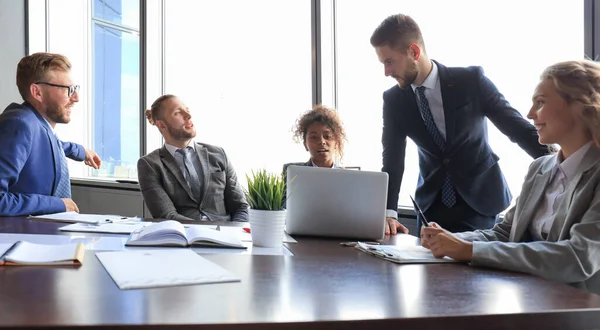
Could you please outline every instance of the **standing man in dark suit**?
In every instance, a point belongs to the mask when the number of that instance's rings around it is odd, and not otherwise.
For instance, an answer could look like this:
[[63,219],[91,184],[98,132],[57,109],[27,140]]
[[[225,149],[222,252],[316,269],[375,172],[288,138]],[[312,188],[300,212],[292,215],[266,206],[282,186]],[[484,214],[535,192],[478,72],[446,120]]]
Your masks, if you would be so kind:
[[69,173],[66,158],[85,162],[88,166],[98,169],[102,161],[95,152],[75,143],[61,141],[56,135],[54,130],[57,123],[65,124],[70,122],[72,107],[79,101],[78,86],[73,84],[70,73],[72,64],[64,55],[49,53],[35,53],[21,59],[17,67],[16,81],[19,92],[24,100],[21,104],[11,103],[0,116],[0,216],[20,216],[71,211],[79,211],[77,205],[71,198],[71,189]]
[[388,200],[388,224],[394,224],[397,218],[397,202],[404,169],[406,138],[411,138],[418,147],[420,171],[415,198],[428,220],[437,222],[449,231],[456,232],[490,228],[494,225],[498,214],[510,204],[512,196],[498,164],[499,158],[491,149],[488,143],[486,116],[503,133],[534,158],[547,154],[549,149],[538,142],[538,135],[535,128],[529,123],[512,107],[489,79],[485,76],[481,67],[448,68],[437,62],[430,60],[426,53],[422,34],[416,22],[409,16],[398,14],[386,18],[373,33],[370,40],[387,75],[397,80],[398,84],[383,93],[383,171],[389,173]]
[[158,98],[146,112],[149,122],[158,128],[165,140],[164,146],[139,159],[137,166],[139,183],[147,206],[153,217],[178,220],[240,221],[248,221],[248,206],[234,170],[222,148],[206,144],[193,142],[196,132],[189,110],[181,100],[173,95],[167,94]]

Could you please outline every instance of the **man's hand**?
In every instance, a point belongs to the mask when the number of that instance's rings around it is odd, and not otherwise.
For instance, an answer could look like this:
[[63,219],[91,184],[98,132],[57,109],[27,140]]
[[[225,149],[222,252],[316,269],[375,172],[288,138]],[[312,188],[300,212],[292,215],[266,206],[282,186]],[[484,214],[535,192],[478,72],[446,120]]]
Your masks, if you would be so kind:
[[386,223],[385,234],[388,235],[395,235],[399,232],[401,232],[405,234],[408,234],[409,230],[407,228],[397,221],[397,219],[392,217],[386,217]]
[[69,212],[74,211],[78,213],[79,213],[79,210],[76,204],[72,199],[68,198],[61,198],[66,208],[66,212]]
[[85,161],[84,159],[85,164],[95,169],[99,169],[101,165],[101,160],[97,153],[92,150],[85,148]]
[[462,240],[433,222],[431,222],[429,227],[422,227],[421,234],[421,244],[422,246],[431,250],[433,255],[437,258],[442,258],[447,256],[458,261],[471,262],[473,255],[473,247],[472,243]]

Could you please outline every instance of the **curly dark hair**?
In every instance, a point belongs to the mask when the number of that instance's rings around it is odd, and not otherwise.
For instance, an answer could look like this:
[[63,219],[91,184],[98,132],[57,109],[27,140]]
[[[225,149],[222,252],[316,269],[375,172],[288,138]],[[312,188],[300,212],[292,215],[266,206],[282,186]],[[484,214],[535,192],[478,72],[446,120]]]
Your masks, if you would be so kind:
[[313,109],[306,112],[297,120],[293,130],[294,136],[294,140],[298,143],[305,142],[308,129],[313,123],[321,123],[326,125],[331,130],[337,145],[336,151],[340,161],[343,157],[344,142],[347,141],[345,130],[336,110],[320,105],[315,105]]

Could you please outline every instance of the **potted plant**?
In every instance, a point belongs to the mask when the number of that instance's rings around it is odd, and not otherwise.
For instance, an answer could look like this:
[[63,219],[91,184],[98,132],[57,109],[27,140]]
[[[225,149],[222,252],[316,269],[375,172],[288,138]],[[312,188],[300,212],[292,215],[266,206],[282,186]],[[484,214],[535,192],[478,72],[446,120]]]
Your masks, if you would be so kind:
[[286,212],[284,208],[286,196],[286,184],[281,174],[267,173],[266,169],[256,171],[252,171],[249,177],[246,173],[247,185],[247,189],[244,191],[247,202],[250,206],[249,213],[249,220],[253,244],[265,247],[277,247],[282,245],[284,235]]

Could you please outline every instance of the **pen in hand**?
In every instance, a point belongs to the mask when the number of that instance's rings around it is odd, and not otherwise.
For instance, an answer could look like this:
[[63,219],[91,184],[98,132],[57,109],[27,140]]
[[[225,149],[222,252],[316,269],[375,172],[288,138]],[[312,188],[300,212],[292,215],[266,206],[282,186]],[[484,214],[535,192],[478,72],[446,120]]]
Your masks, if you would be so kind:
[[415,201],[411,195],[409,195],[410,198],[415,208],[418,213],[422,226],[427,227],[431,226],[430,225],[421,209]]

